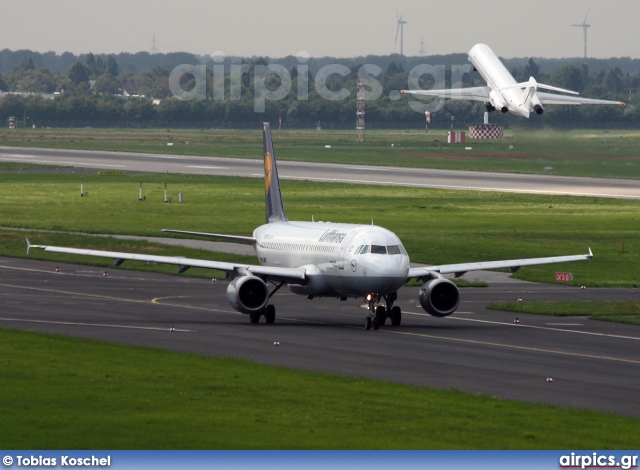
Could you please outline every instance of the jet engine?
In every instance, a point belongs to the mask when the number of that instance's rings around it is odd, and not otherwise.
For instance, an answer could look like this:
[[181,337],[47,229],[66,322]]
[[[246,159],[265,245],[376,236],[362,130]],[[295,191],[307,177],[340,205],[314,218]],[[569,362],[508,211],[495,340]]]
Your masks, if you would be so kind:
[[443,278],[437,278],[424,283],[419,292],[419,301],[424,310],[431,315],[437,317],[444,317],[453,313],[458,308],[460,297],[459,289],[454,283],[447,279]]
[[255,276],[246,275],[235,278],[229,285],[227,289],[227,297],[234,309],[245,314],[249,314],[259,312],[266,307],[269,297],[269,290],[267,284],[261,279]]
[[499,110],[503,113],[508,112],[507,104],[502,95],[499,91],[495,90],[490,92],[489,97],[491,103],[494,108]]
[[536,113],[536,114],[540,115],[543,114],[544,110],[544,108],[539,104],[535,104],[533,108]]

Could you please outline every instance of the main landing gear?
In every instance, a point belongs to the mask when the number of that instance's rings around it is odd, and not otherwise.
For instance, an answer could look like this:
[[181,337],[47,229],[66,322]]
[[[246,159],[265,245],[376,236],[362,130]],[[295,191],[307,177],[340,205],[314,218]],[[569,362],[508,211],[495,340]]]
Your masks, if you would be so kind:
[[267,324],[272,324],[275,322],[276,314],[275,306],[271,304],[267,305],[260,311],[249,314],[250,323],[258,323],[261,316],[264,316]]
[[[259,311],[255,312],[249,314],[250,323],[259,323],[260,317],[264,316],[267,324],[272,324],[275,322],[276,314],[275,306],[270,304],[269,304]],[[285,283],[281,282],[275,285],[275,287],[269,294],[267,300],[271,298]]]
[[[393,306],[393,304],[397,299],[397,293],[395,292],[391,294],[383,296],[372,294],[367,295],[365,298],[369,307],[369,315],[365,318],[365,322],[364,326],[366,330],[370,330],[372,326],[375,331],[385,324],[387,318],[389,318],[393,326],[399,326],[401,322],[401,309],[397,306]],[[381,298],[385,300],[385,305],[374,305],[380,302]]]

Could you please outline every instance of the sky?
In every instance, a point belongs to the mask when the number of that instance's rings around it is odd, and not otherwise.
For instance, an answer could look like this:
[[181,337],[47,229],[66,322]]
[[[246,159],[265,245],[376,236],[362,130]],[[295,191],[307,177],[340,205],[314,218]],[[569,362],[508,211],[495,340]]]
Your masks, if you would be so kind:
[[419,55],[421,39],[427,55],[457,53],[466,53],[476,43],[487,43],[500,57],[583,57],[583,28],[569,25],[583,23],[588,11],[588,56],[595,58],[623,57],[640,58],[640,0],[440,0],[320,0],[234,0],[185,0],[166,2],[147,0],[105,0],[98,2],[83,0],[0,0],[0,49],[29,49],[40,52],[109,53],[151,51],[154,34],[158,51],[163,53],[181,51],[204,55],[220,51],[229,56],[264,56],[275,58],[306,52],[312,57],[348,57],[391,54],[399,51],[400,37],[396,45],[397,14],[407,21],[404,27],[404,55]]

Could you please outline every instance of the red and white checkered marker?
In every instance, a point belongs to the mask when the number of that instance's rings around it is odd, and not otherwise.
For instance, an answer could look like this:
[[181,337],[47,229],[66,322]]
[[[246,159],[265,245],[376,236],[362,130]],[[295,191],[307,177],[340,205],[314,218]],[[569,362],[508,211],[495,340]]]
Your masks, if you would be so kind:
[[481,125],[469,125],[469,137],[473,139],[502,139],[504,135],[504,126],[500,125],[494,125],[485,124]]

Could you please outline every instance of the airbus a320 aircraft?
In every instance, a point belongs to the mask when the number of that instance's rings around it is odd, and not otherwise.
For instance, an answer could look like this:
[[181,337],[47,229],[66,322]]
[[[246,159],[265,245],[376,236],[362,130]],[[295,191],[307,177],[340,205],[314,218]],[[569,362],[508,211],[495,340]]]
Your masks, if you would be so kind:
[[37,248],[53,252],[112,258],[117,267],[127,260],[177,265],[180,274],[191,267],[209,268],[225,271],[231,279],[227,289],[227,296],[232,306],[238,311],[248,315],[251,323],[258,323],[262,315],[267,323],[274,323],[276,314],[275,307],[268,302],[280,288],[287,285],[292,292],[309,298],[332,297],[342,300],[349,298],[364,298],[370,308],[365,320],[365,329],[378,329],[389,318],[392,325],[401,325],[401,309],[394,305],[398,291],[410,278],[420,278],[424,283],[419,292],[419,301],[426,312],[437,317],[444,317],[453,313],[459,305],[460,294],[456,285],[441,275],[453,272],[457,277],[468,271],[509,267],[513,272],[522,266],[592,259],[592,253],[580,255],[410,268],[409,257],[399,238],[389,230],[378,226],[322,222],[289,221],[284,210],[269,123],[264,123],[263,129],[266,223],[255,229],[251,237],[173,230],[163,231],[196,236],[204,236],[252,243],[261,264],[251,265],[183,258],[103,251],[30,244],[27,239],[28,249]]
[[489,47],[483,44],[476,44],[469,52],[468,59],[488,85],[484,87],[458,88],[435,90],[401,90],[401,93],[419,95],[433,96],[448,99],[481,101],[485,103],[487,111],[499,110],[503,113],[509,112],[518,116],[529,117],[531,112],[541,115],[544,111],[543,105],[562,105],[607,104],[624,105],[624,102],[585,98],[574,96],[569,96],[537,91],[537,89],[544,89],[578,96],[577,92],[538,83],[533,76],[527,82],[517,83],[512,75]]

